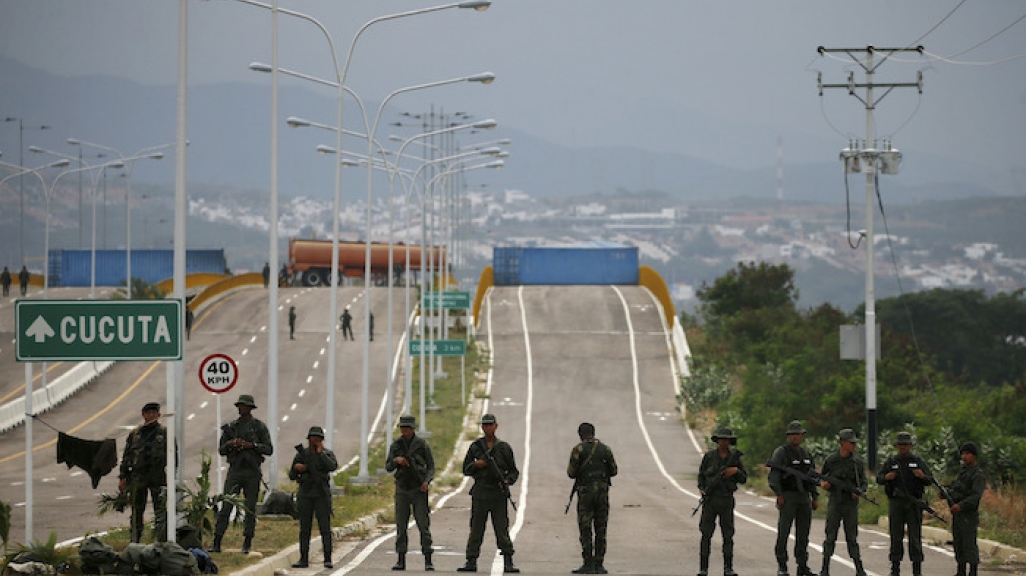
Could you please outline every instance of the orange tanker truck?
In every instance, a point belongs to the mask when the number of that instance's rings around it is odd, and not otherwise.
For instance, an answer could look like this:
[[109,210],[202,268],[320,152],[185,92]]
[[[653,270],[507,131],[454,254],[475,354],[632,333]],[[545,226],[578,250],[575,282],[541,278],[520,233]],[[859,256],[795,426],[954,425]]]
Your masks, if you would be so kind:
[[[305,286],[315,286],[328,285],[330,281],[332,254],[332,241],[289,238],[288,269],[289,277],[294,279],[298,277]],[[365,272],[366,243],[362,242],[340,241],[338,245],[339,275],[350,277],[362,277]],[[401,272],[406,268],[408,249],[410,268],[415,272],[420,270],[422,251],[419,245],[392,244],[394,270]],[[389,245],[385,243],[371,243],[371,270],[372,278],[387,278],[389,259]],[[445,250],[435,246],[432,262],[424,262],[425,268],[437,270],[440,265],[440,257],[444,258]]]

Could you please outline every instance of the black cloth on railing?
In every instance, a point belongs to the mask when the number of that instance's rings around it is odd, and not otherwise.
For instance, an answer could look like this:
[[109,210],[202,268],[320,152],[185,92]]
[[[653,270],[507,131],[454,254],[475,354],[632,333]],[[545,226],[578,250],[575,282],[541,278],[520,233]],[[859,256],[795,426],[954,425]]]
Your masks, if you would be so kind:
[[57,463],[66,463],[69,469],[76,466],[87,472],[91,479],[93,489],[97,488],[101,478],[110,473],[117,465],[118,459],[115,439],[107,439],[100,441],[86,440],[78,438],[60,432],[57,444]]

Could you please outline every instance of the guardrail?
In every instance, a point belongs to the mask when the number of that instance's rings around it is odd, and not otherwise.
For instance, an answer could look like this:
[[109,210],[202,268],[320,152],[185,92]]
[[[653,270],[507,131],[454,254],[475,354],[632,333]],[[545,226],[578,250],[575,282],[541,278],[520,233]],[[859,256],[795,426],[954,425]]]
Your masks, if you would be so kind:
[[[77,365],[42,388],[33,391],[32,400],[34,414],[42,414],[57,406],[88,384],[112,366],[115,362],[109,361],[100,362],[82,362]],[[24,423],[26,414],[25,407],[25,398],[23,396],[0,407],[0,434]]]

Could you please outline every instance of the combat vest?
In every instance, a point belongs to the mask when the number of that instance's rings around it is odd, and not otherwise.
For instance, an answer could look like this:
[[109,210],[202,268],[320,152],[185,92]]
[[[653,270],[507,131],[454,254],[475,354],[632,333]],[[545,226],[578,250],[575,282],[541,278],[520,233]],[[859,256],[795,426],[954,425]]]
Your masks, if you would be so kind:
[[128,437],[120,471],[120,476],[130,481],[134,481],[144,484],[153,484],[162,485],[166,482],[165,477],[167,432],[164,426],[157,423],[147,426],[140,426],[133,430]]

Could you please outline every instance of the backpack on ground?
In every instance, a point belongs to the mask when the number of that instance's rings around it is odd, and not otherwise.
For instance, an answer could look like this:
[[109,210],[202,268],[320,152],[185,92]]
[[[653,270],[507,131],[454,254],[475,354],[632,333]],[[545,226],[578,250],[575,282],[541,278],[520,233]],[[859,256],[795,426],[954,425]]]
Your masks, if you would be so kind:
[[216,564],[210,555],[203,549],[199,547],[189,549],[196,559],[198,569],[201,574],[217,574],[219,570]]
[[114,574],[119,573],[119,556],[110,545],[104,543],[95,537],[89,537],[82,542],[79,549],[81,568],[83,574]]

